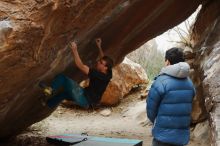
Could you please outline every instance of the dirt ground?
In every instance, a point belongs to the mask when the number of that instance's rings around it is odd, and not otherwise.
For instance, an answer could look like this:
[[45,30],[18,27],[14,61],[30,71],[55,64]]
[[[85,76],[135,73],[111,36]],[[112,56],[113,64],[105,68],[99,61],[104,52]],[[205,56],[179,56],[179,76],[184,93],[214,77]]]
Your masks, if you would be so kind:
[[[98,109],[92,110],[85,110],[75,107],[67,108],[61,105],[47,118],[42,121],[35,124],[31,126],[25,131],[21,134],[17,136],[14,140],[7,143],[0,144],[2,146],[51,146],[51,144],[48,144],[45,139],[46,136],[60,134],[77,134],[86,133],[89,135],[105,137],[124,138],[138,139],[143,140],[144,143],[143,146],[150,146],[152,141],[151,130],[152,124],[147,120],[146,116],[145,107],[146,107],[145,100],[147,99],[141,99],[139,91],[136,91],[126,97],[118,106],[109,108],[110,107],[103,107]],[[192,138],[190,142],[189,146],[207,146],[207,144],[198,139],[194,139]],[[112,112],[110,114],[104,112],[108,112]]]

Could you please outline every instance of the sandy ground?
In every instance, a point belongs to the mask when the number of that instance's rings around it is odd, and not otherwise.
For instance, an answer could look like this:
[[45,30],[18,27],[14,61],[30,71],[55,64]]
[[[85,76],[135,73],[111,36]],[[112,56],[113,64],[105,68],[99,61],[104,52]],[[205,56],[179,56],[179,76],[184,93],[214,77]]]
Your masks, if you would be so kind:
[[[68,108],[60,106],[47,118],[42,121],[31,126],[25,131],[21,134],[17,136],[15,140],[8,143],[0,144],[2,146],[8,146],[6,145],[15,146],[51,146],[46,142],[45,137],[49,135],[64,134],[77,134],[86,133],[89,135],[105,137],[125,138],[138,139],[143,140],[144,143],[143,146],[150,146],[152,139],[151,132],[151,128],[152,124],[146,119],[145,105],[146,107],[145,100],[140,98],[140,92],[136,91],[129,95],[116,107],[112,107],[110,108],[104,107],[94,110],[85,110],[74,107]],[[191,139],[189,146],[207,146],[208,144],[196,138]],[[108,111],[112,111],[109,116],[104,116],[100,113]]]

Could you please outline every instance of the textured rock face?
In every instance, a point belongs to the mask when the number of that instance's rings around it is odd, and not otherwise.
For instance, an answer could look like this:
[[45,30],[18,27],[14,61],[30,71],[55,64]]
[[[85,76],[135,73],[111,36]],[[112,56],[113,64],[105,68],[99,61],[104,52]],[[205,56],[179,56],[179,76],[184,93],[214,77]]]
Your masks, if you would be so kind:
[[49,80],[57,74],[65,70],[76,79],[80,80],[77,72],[72,66],[72,60],[70,50],[66,48],[67,42],[77,38],[79,45],[79,52],[85,63],[91,65],[97,56],[97,50],[94,46],[93,39],[98,36],[102,37],[104,51],[114,58],[119,63],[127,53],[135,49],[142,44],[153,37],[176,25],[185,19],[195,10],[202,0],[167,1],[157,0],[137,0],[135,1],[115,0],[38,0],[0,0],[0,84],[0,138],[5,138],[10,136],[19,132],[31,124],[36,122],[42,119],[50,113],[41,108],[38,99],[41,95],[37,86],[38,80]]
[[208,120],[205,121],[197,124],[196,126],[192,131],[190,136],[192,137],[189,139],[197,140],[198,142],[198,144],[196,145],[209,146],[210,144],[210,129]]
[[220,26],[220,0],[215,0],[210,3],[208,3],[200,13],[197,19],[194,29],[195,48],[194,51],[196,55],[194,63],[195,71],[195,82],[199,90],[196,91],[198,92],[197,99],[199,105],[198,109],[203,110],[203,114],[200,115],[200,120],[204,119],[205,116],[210,118],[210,123],[212,130],[211,137],[212,135],[212,145],[219,145],[220,143],[219,139],[220,131],[220,120],[219,116],[220,106],[219,101],[220,103],[220,89],[219,91],[220,83]]
[[129,93],[129,92],[134,86],[142,84],[146,84],[148,83],[148,79],[147,75],[145,71],[141,66],[126,58],[125,58],[122,63],[115,67],[113,71],[113,77],[111,81],[103,95],[101,102],[102,104],[109,105],[113,105],[118,103],[125,95]]

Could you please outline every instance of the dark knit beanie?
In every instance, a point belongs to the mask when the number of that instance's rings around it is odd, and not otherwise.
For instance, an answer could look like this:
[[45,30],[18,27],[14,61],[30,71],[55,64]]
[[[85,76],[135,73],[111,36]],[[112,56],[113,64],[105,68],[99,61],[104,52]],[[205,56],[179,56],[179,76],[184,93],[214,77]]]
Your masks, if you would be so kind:
[[165,60],[168,60],[169,61],[171,65],[181,62],[184,62],[185,61],[184,56],[183,49],[179,48],[172,48],[168,50],[167,50],[165,54]]

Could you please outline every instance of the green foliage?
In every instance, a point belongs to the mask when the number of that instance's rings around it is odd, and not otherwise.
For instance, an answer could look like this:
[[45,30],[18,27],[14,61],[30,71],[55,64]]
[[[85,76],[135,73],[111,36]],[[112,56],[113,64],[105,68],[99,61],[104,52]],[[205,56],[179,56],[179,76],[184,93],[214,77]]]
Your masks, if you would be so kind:
[[164,65],[164,53],[161,51],[157,50],[157,45],[155,41],[153,40],[143,45],[143,46],[127,55],[128,58],[133,61],[141,65],[145,70],[150,80],[153,80],[159,73],[161,69]]

